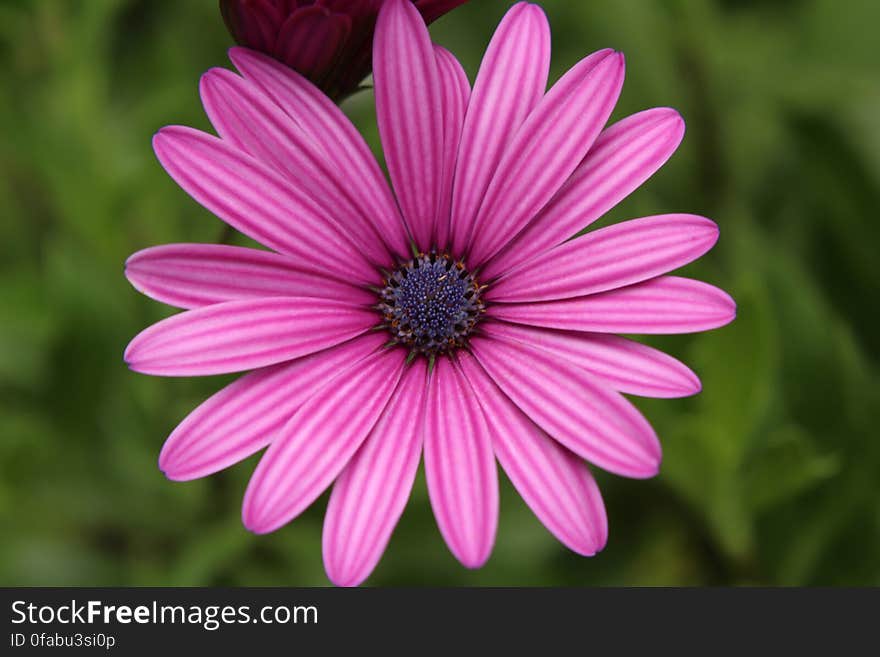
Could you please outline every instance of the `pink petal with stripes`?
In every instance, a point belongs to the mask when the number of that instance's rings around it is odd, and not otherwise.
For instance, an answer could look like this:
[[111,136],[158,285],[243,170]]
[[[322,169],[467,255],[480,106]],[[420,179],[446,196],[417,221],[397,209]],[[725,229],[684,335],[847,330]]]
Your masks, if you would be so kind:
[[582,160],[607,121],[621,91],[624,75],[624,59],[622,54],[609,51],[600,51],[584,59],[566,73],[551,89],[521,126],[506,149],[489,186],[477,217],[468,262],[474,267],[483,263],[512,239],[556,193]]
[[438,46],[434,46],[440,76],[444,140],[442,176],[439,204],[435,226],[433,244],[441,251],[445,250],[449,243],[451,233],[450,218],[454,176],[463,123],[470,95],[470,86],[466,74],[458,61],[450,52]]
[[546,351],[520,343],[484,338],[471,339],[472,351],[486,371],[501,389],[529,418],[560,443],[583,458],[612,473],[635,478],[652,477],[657,473],[661,457],[661,448],[653,429],[635,407],[621,395],[601,385],[584,370]]
[[662,276],[641,283],[594,295],[558,301],[511,304],[496,304],[489,307],[489,314],[496,318],[518,323],[557,329],[606,333],[666,334],[704,331],[726,325],[735,318],[736,304],[726,292],[704,282],[673,276]]
[[329,380],[382,346],[387,339],[380,333],[371,333],[332,348],[289,362],[261,369],[241,377],[209,398],[189,414],[174,430],[164,444],[159,459],[159,467],[169,479],[180,481],[195,479],[217,472],[252,455],[272,442],[296,410]]
[[154,299],[175,306],[188,309],[238,299],[278,296],[305,296],[334,299],[354,305],[369,305],[375,302],[375,295],[365,289],[327,278],[316,266],[306,267],[299,266],[298,261],[276,253],[234,246],[207,244],[169,244],[144,249],[130,256],[126,262],[125,275],[136,289]]
[[679,145],[684,135],[684,122],[675,110],[667,108],[655,108],[632,115],[612,125],[601,133],[584,159],[557,194],[533,221],[505,248],[484,267],[483,278],[489,280],[565,241],[603,215],[644,182],[666,162]]
[[142,373],[166,376],[196,376],[235,372],[262,367],[301,357],[343,342],[365,332],[378,322],[375,311],[354,307],[341,301],[300,297],[276,297],[232,301],[211,305],[177,314],[154,324],[137,335],[128,345],[124,357],[131,369]]
[[440,532],[454,556],[467,568],[479,568],[488,558],[494,544],[498,515],[498,482],[488,425],[473,389],[449,358],[436,359],[430,378],[425,424],[425,471],[429,495]]
[[420,357],[405,371],[395,392],[373,430],[334,484],[325,518],[323,534],[323,555],[325,568],[331,581],[340,586],[356,586],[366,579],[376,566],[404,509],[415,479],[421,453],[424,404],[427,388],[427,361]]
[[242,74],[266,93],[315,143],[323,152],[348,194],[347,198],[358,206],[362,215],[371,219],[388,247],[399,256],[407,257],[410,253],[408,236],[387,182],[374,156],[363,138],[343,112],[321,91],[304,77],[263,54],[243,48],[232,48],[229,52],[230,58]]
[[378,127],[390,176],[401,210],[417,246],[423,251],[430,249],[439,202],[439,193],[443,170],[444,145],[441,88],[437,64],[427,27],[414,5],[406,0],[385,0],[378,16],[373,51],[374,84]]
[[254,84],[226,69],[215,68],[202,75],[200,89],[203,105],[216,130],[224,140],[287,176],[289,183],[313,201],[323,216],[332,220],[340,233],[349,234],[371,263],[387,267],[393,262],[370,217],[364,214],[351,198],[350,185],[327,158],[324,152],[304,130]]
[[698,376],[685,365],[674,358],[658,350],[626,338],[608,334],[559,331],[501,322],[484,322],[480,328],[487,336],[516,341],[541,348],[584,369],[609,386],[620,392],[654,398],[674,398],[692,395],[701,391],[701,384]]
[[479,397],[491,431],[496,456],[521,496],[548,530],[570,549],[585,556],[592,556],[603,548],[607,540],[607,516],[598,487],[585,462],[553,440],[530,420],[508,397],[504,395],[470,354],[462,352],[459,357],[462,369]]
[[351,30],[351,17],[338,13],[332,13],[324,7],[312,6],[302,8],[294,12],[283,24],[278,34],[275,52],[280,59],[301,73],[313,79],[319,79],[329,72],[334,63],[339,50],[344,44]]
[[323,214],[316,204],[277,172],[248,155],[217,138],[193,129],[179,126],[162,128],[154,137],[153,145],[160,162],[172,178],[197,201],[233,227],[268,247],[308,262],[319,261],[329,274],[341,279],[369,283],[379,282],[377,274],[360,252]]
[[456,168],[452,204],[452,250],[456,258],[463,255],[469,243],[476,216],[496,168],[509,141],[544,94],[549,73],[550,53],[550,30],[545,13],[537,6],[520,1],[508,11],[498,26],[482,60],[465,117]]
[[675,214],[649,217],[627,221],[593,232],[552,249],[538,258],[509,272],[487,290],[486,299],[507,302],[540,301],[583,296],[627,286],[669,272],[697,259],[714,246],[718,238],[718,228],[712,221],[696,215]]
[[376,424],[397,385],[403,368],[406,352],[400,348],[375,352],[351,368],[341,370],[337,376],[300,407],[265,453],[252,476],[244,497],[242,515],[243,524],[251,531],[262,534],[274,531],[294,518],[312,503],[331,483],[346,465]]

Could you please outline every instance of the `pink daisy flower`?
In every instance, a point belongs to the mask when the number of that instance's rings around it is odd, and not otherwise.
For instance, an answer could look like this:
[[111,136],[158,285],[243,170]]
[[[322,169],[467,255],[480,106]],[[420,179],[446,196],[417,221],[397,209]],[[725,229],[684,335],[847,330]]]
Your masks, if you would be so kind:
[[[376,19],[382,0],[220,0],[220,9],[228,30],[238,44],[269,54],[307,77],[334,99],[340,99],[352,93],[370,72],[372,40]],[[428,25],[467,0],[412,0]]]
[[273,251],[199,243],[159,246],[136,253],[127,262],[127,276],[137,289],[156,299],[188,310],[145,329],[129,344],[124,358],[135,371],[164,376],[194,376],[253,370],[204,402],[174,430],[161,452],[160,467],[171,480],[187,480],[211,474],[267,447],[244,494],[244,526],[261,534],[288,524],[332,484],[322,540],[326,571],[336,585],[358,585],[376,566],[408,498],[423,453],[429,496],[442,536],[457,559],[470,569],[483,565],[492,550],[498,517],[497,459],[528,505],[555,537],[578,554],[593,555],[607,543],[604,503],[586,462],[625,477],[647,478],[657,474],[662,449],[651,426],[623,394],[678,398],[701,390],[697,376],[675,358],[616,334],[697,332],[725,325],[735,317],[735,303],[724,291],[698,281],[665,274],[707,253],[719,235],[714,223],[697,215],[673,214],[630,220],[571,239],[642,183],[668,159],[683,137],[684,123],[671,108],[646,110],[603,129],[620,92],[624,74],[623,55],[606,49],[582,59],[545,93],[550,57],[549,26],[538,6],[518,3],[505,16],[492,39],[472,89],[457,59],[431,42],[424,21],[411,2],[387,0],[378,19],[374,48],[375,89],[379,128],[394,194],[363,139],[335,105],[303,77],[255,51],[236,48],[229,53],[241,76],[219,68],[204,74],[201,99],[220,138],[185,127],[164,127],[153,140],[163,168],[200,204]]

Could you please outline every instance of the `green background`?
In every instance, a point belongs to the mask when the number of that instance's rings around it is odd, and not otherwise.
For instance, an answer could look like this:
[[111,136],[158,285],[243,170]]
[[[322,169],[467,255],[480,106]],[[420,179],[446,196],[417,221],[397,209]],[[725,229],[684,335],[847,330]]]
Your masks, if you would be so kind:
[[[880,584],[880,460],[877,314],[880,183],[880,60],[874,39],[880,19],[880,3],[851,1],[547,0],[544,5],[554,32],[553,78],[591,50],[611,46],[627,53],[627,81],[614,119],[653,105],[679,108],[689,125],[684,143],[668,165],[602,221],[687,210],[714,218],[722,228],[719,246],[686,272],[726,288],[740,304],[737,322],[713,333],[649,340],[691,364],[704,380],[704,393],[686,400],[636,400],[663,439],[665,458],[660,476],[646,483],[599,474],[611,523],[606,551],[588,560],[567,551],[545,531],[504,479],[497,548],[481,571],[464,570],[448,553],[432,520],[422,475],[384,558],[368,583],[378,585],[838,585]],[[255,537],[240,526],[240,500],[255,458],[205,480],[182,484],[165,481],[155,463],[164,438],[186,413],[230,378],[157,379],[128,372],[120,356],[132,335],[172,311],[137,294],[122,277],[126,255],[155,243],[219,240],[223,225],[181,191],[160,168],[150,149],[150,134],[166,123],[208,127],[196,93],[200,72],[226,62],[227,36],[213,0],[0,1],[0,518],[0,585],[324,585],[319,541],[326,495],[298,520],[269,536]],[[482,52],[507,2],[473,0],[433,26],[435,39],[458,54],[473,79]],[[370,92],[346,102],[345,108],[376,145]]]

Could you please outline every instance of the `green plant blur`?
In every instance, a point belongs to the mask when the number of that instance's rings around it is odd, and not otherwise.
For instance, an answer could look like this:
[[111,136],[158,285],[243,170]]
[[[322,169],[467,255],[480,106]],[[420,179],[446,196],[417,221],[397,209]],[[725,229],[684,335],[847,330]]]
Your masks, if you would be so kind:
[[[880,585],[880,460],[877,309],[880,305],[880,65],[873,28],[880,23],[880,3],[873,1],[547,0],[544,5],[554,31],[554,78],[588,52],[607,45],[626,52],[629,73],[615,119],[653,105],[679,108],[689,125],[685,142],[667,166],[605,219],[604,223],[660,212],[691,211],[713,217],[722,228],[719,246],[687,272],[730,290],[740,305],[736,323],[712,333],[649,340],[690,363],[704,381],[704,393],[687,400],[637,400],[665,444],[664,467],[656,480],[632,481],[599,474],[610,518],[610,542],[602,554],[589,560],[568,552],[545,531],[504,478],[497,548],[482,570],[466,571],[448,554],[432,518],[422,475],[388,549],[369,585]],[[128,0],[0,0],[0,585],[325,585],[319,538],[326,498],[274,535],[255,537],[240,526],[240,499],[256,458],[208,479],[183,484],[166,481],[155,464],[163,439],[187,412],[230,379],[156,379],[128,372],[121,359],[125,344],[139,330],[173,311],[134,292],[122,275],[127,254],[164,242],[218,241],[224,227],[169,180],[152,155],[150,137],[162,124],[179,123],[210,129],[197,97],[197,77],[210,66],[229,66],[224,52],[229,43],[214,1]],[[507,2],[473,0],[432,27],[435,39],[458,54],[473,79],[483,49]],[[370,91],[346,101],[345,109],[377,146]]]

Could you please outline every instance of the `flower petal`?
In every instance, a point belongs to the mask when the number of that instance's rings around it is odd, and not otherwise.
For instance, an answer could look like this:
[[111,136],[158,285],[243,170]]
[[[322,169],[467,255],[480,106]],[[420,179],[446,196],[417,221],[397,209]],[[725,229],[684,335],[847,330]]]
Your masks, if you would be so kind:
[[336,299],[354,305],[369,305],[375,301],[375,295],[365,289],[346,284],[326,277],[317,267],[301,267],[296,260],[276,253],[243,247],[209,244],[168,244],[140,250],[126,260],[125,275],[135,288],[154,299],[181,308],[194,308],[237,299],[279,296],[307,296]]
[[407,257],[410,253],[408,236],[391,192],[377,161],[363,138],[343,112],[319,89],[302,76],[263,54],[243,48],[232,48],[229,52],[230,59],[244,76],[265,92],[289,116],[302,128],[322,151],[346,189],[350,191],[349,199],[358,205],[363,216],[370,217],[390,249],[399,256]]
[[664,334],[697,332],[724,326],[734,319],[736,311],[735,302],[726,292],[704,282],[673,276],[661,276],[641,283],[594,295],[558,301],[512,304],[494,304],[488,309],[491,316],[513,322],[557,329],[611,333]]
[[439,204],[433,242],[438,249],[443,250],[447,247],[450,237],[450,217],[452,198],[452,190],[456,163],[462,128],[470,94],[470,86],[466,75],[460,63],[450,52],[440,46],[434,46],[440,77],[444,139],[443,170]]
[[468,260],[472,268],[482,264],[512,239],[559,190],[584,157],[605,124],[619,97],[624,77],[624,60],[622,54],[606,50],[594,54],[582,60],[561,78],[535,108],[516,133],[498,165],[477,216]]
[[276,172],[245,153],[206,133],[180,126],[169,126],[159,131],[153,138],[154,149],[163,166],[172,178],[199,203],[238,230],[276,251],[289,254],[306,262],[320,261],[331,276],[370,284],[378,281],[376,270],[321,212],[314,202]]
[[362,211],[351,197],[350,186],[323,151],[307,133],[253,83],[226,69],[214,68],[203,75],[200,82],[200,91],[204,107],[213,125],[223,140],[248,153],[258,160],[285,174],[289,183],[314,202],[322,216],[332,220],[341,234],[349,234],[371,263],[384,267],[391,265],[392,260],[371,218]]
[[412,3],[404,0],[388,0],[382,4],[377,21],[373,52],[374,84],[378,127],[389,173],[403,216],[418,247],[423,251],[429,250],[438,205],[443,163],[443,130],[440,82],[435,55],[425,23]]
[[632,115],[612,125],[601,133],[584,159],[556,195],[532,222],[484,267],[483,278],[489,280],[565,241],[603,215],[639,186],[664,164],[680,144],[684,134],[684,122],[675,110],[668,108],[655,108]]
[[486,371],[507,396],[540,427],[570,450],[605,470],[627,477],[642,478],[654,476],[657,472],[661,456],[661,448],[653,429],[635,407],[621,395],[600,385],[584,370],[546,351],[520,343],[479,337],[471,340],[472,351]]
[[718,228],[711,220],[688,213],[648,217],[627,221],[595,231],[554,248],[536,259],[509,272],[487,290],[486,299],[507,302],[540,301],[583,296],[627,286],[666,273],[695,260],[711,249],[718,239]]
[[340,586],[356,586],[366,579],[378,563],[410,495],[421,455],[424,404],[427,388],[427,368],[425,359],[419,358],[405,371],[395,392],[371,433],[334,484],[325,518],[323,534],[323,556],[326,570],[331,581]]
[[379,333],[370,333],[335,347],[289,362],[261,369],[241,377],[209,398],[189,414],[174,430],[163,445],[158,465],[168,478],[179,481],[195,479],[217,472],[252,455],[272,442],[295,411],[325,383],[347,367],[359,361],[382,346],[387,339]]
[[469,242],[478,210],[507,144],[545,92],[550,64],[550,29],[545,15],[538,5],[521,2],[514,5],[505,15],[495,32],[483,58],[466,113],[456,166],[451,219],[453,253],[457,258],[463,255]]
[[314,80],[320,80],[331,68],[340,49],[348,38],[351,28],[351,17],[340,13],[331,13],[326,7],[314,6],[303,7],[293,12],[281,27],[277,39],[275,51],[279,58],[292,68]]
[[483,412],[470,385],[448,357],[437,358],[430,377],[425,425],[425,470],[429,496],[440,531],[454,556],[467,568],[479,568],[488,559],[494,543],[498,516],[498,482],[490,435]]
[[406,353],[403,349],[378,350],[351,368],[340,370],[338,375],[301,406],[281,431],[278,437],[266,451],[249,482],[243,501],[242,520],[247,529],[260,534],[274,531],[294,518],[312,503],[330,484],[346,465],[375,425],[397,385],[403,368]]
[[553,440],[530,420],[496,385],[470,354],[462,352],[459,359],[463,372],[473,387],[487,418],[493,439],[495,454],[514,485],[531,509],[552,534],[573,551],[586,556],[591,556],[603,548],[607,539],[607,519],[603,502],[597,485],[585,462]]
[[263,0],[251,1],[220,0],[220,8],[223,19],[230,33],[238,43],[248,43],[252,47],[267,51],[271,51],[274,47],[276,39],[277,25],[282,18],[277,8],[272,1]]
[[304,356],[338,344],[365,332],[377,323],[376,311],[360,308],[335,300],[300,297],[276,297],[230,301],[187,311],[167,318],[145,329],[130,342],[125,352],[125,359],[131,369],[142,373],[166,376],[196,376],[235,372],[262,367]]
[[483,322],[480,329],[488,336],[511,340],[539,347],[584,369],[617,391],[641,396],[659,398],[672,398],[693,395],[701,390],[700,379],[688,367],[674,358],[658,350],[626,338],[608,334],[559,331],[502,322]]

